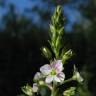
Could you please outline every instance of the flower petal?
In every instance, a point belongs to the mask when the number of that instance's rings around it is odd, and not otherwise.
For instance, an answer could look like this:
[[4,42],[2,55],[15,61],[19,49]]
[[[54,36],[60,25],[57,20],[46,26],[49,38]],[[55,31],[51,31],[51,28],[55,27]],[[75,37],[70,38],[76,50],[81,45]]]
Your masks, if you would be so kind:
[[47,76],[47,78],[45,80],[46,83],[51,83],[53,80],[53,76]]
[[34,80],[38,80],[44,77],[42,75],[40,72],[37,72],[34,77]]
[[60,80],[56,75],[54,78],[55,83],[56,82],[60,82]]
[[50,65],[47,64],[43,66],[40,68],[40,72],[41,71],[43,75],[49,75],[51,71],[51,69]]
[[34,91],[32,92],[37,92],[38,91],[38,87],[37,83],[34,83],[33,86],[32,90]]
[[63,82],[65,78],[65,74],[62,72],[58,74],[58,78],[59,78],[61,82]]
[[63,67],[62,60],[56,60],[58,61],[54,61],[52,65],[51,63],[51,67],[55,69],[57,73],[60,73],[63,69]]

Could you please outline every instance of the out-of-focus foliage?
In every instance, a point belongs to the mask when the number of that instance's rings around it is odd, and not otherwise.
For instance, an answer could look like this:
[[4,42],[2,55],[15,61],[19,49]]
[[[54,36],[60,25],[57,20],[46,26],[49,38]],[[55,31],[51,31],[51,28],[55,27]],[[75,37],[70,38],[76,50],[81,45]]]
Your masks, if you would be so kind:
[[[88,88],[91,92],[93,94],[89,95],[89,96],[93,95],[91,96],[95,96],[96,94],[95,90],[96,92],[95,84],[96,86],[96,74],[93,73],[96,73],[96,63],[95,65],[96,59],[96,42],[95,44],[96,38],[96,31],[95,33],[96,27],[95,28],[96,22],[96,11],[95,13],[96,7],[96,1],[94,0],[90,0],[90,2],[88,6],[84,8],[80,7],[82,8],[80,9],[86,21],[84,25],[84,22],[82,22],[80,27],[75,27],[78,32],[79,30],[79,33],[82,33],[86,41],[86,57],[84,61],[85,61],[84,64],[85,64],[84,66],[84,70],[88,71],[87,72],[86,75],[88,76],[86,76],[88,80]],[[83,73],[85,74],[84,71]]]

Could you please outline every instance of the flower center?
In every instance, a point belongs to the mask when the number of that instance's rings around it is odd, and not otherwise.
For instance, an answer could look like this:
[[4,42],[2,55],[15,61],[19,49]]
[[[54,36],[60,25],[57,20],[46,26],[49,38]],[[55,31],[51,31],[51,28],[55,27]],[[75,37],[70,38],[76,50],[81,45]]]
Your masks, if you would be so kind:
[[57,70],[53,69],[52,68],[51,75],[56,75],[56,71]]

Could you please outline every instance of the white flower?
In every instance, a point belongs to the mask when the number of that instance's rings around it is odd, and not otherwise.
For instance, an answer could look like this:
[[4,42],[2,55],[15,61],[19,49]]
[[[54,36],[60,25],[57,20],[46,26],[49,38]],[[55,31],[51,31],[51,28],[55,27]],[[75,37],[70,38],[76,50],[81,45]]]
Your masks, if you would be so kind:
[[73,78],[72,76],[73,80],[77,80],[79,83],[83,82],[83,79],[80,74],[77,70],[74,64],[74,69]]
[[42,74],[46,77],[45,82],[47,83],[51,83],[52,81],[55,82],[63,82],[65,78],[65,74],[61,71],[63,71],[63,65],[61,60],[56,60],[58,61],[55,60],[52,64],[48,65],[50,64],[47,64],[41,67],[40,70]]
[[43,78],[42,74],[39,72],[37,72],[34,77],[34,80],[37,81]]
[[37,92],[38,91],[38,87],[37,83],[34,83],[32,89],[33,92]]

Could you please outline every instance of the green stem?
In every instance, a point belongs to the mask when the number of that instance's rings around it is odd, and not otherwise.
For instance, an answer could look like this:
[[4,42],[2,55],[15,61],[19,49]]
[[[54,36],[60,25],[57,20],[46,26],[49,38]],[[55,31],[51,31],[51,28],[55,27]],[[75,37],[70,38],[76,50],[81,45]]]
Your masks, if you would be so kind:
[[74,78],[70,78],[66,80],[65,80],[63,84],[68,83],[66,82],[71,82],[73,79]]
[[53,86],[51,96],[55,96],[55,84],[53,82]]
[[58,53],[56,53],[56,59],[60,58],[59,57]]

